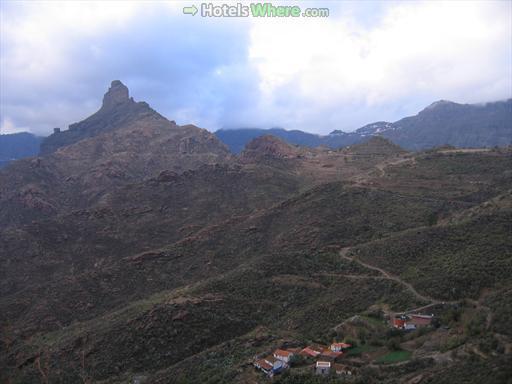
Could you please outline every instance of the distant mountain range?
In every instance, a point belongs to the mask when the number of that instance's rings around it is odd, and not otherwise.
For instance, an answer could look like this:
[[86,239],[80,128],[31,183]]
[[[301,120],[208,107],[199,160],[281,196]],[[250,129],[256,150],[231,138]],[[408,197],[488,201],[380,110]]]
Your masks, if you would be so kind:
[[445,145],[451,145],[457,147],[482,147],[505,146],[512,144],[512,99],[505,101],[492,102],[484,104],[461,104],[442,100],[432,104],[414,116],[406,117],[393,123],[381,121],[369,124],[352,132],[344,132],[340,130],[335,130],[327,135],[317,135],[296,130],[289,131],[278,128],[268,129],[242,129],[220,130],[215,133],[234,153],[238,153],[244,148],[245,144],[256,137],[269,134],[276,136],[292,144],[313,147],[322,145],[332,148],[337,148],[361,142],[369,136],[382,136],[409,150],[420,150]]
[[0,135],[0,168],[4,166],[11,161],[16,159],[34,156],[39,152],[40,144],[43,138],[26,132],[20,132],[22,133],[6,134]]
[[[492,102],[481,104],[460,104],[443,100],[435,102],[414,116],[406,117],[393,123],[381,121],[366,125],[353,132],[333,131],[327,135],[319,135],[297,130],[286,130],[282,128],[262,129],[258,128],[222,129],[214,133],[235,154],[240,153],[248,142],[260,136],[273,135],[291,144],[310,147],[324,146],[331,148],[339,148],[362,142],[369,136],[382,136],[408,150],[421,150],[446,145],[457,147],[482,147],[507,146],[512,144],[512,99],[504,101]],[[153,116],[158,119],[160,115],[143,102],[137,103],[127,97],[125,86],[114,82],[111,92],[111,105],[107,103],[96,113],[82,122],[70,126],[68,131],[56,132],[44,139],[28,133],[22,133],[10,135],[0,135],[0,167],[15,159],[50,153],[63,146],[71,144],[95,134],[98,130],[107,131],[137,116]],[[113,115],[112,108],[117,112]]]

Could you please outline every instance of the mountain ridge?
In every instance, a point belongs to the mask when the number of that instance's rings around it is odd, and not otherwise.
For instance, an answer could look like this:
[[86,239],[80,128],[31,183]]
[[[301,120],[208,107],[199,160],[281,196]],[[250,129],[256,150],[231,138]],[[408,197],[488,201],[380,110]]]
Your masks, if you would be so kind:
[[409,150],[421,150],[446,145],[452,145],[456,147],[481,147],[506,146],[512,144],[512,99],[476,104],[461,104],[444,100],[440,100],[431,104],[413,116],[406,117],[394,122],[379,121],[368,124],[351,132],[346,132],[339,130],[334,130],[327,135],[317,135],[295,130],[289,131],[281,129],[219,130],[214,133],[229,146],[234,153],[238,153],[244,145],[252,138],[267,134],[272,134],[285,140],[292,144],[304,145],[312,147],[323,145],[334,149],[358,143],[368,136],[380,135]]

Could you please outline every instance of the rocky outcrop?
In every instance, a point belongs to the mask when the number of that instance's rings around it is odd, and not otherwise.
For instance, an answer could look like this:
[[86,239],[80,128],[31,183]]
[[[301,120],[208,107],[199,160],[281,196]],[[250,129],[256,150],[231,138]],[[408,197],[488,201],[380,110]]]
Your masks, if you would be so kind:
[[84,139],[90,138],[106,132],[114,131],[127,125],[135,121],[147,120],[171,126],[177,126],[154,110],[145,102],[136,102],[130,97],[128,88],[119,80],[115,80],[111,84],[110,88],[104,96],[101,108],[95,113],[81,122],[75,123],[70,125],[68,130],[55,132],[44,140],[41,144],[40,155],[46,155],[52,153],[63,147],[76,143]]
[[277,159],[296,158],[300,152],[299,148],[291,145],[280,139],[274,136],[268,135],[265,136],[257,137],[247,144],[240,156],[241,162],[251,162],[265,159]]

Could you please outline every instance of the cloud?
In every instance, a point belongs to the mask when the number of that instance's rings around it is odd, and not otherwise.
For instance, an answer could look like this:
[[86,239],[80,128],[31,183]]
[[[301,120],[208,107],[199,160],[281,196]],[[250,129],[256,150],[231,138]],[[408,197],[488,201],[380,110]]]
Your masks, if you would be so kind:
[[512,97],[512,20],[512,3],[499,1],[407,2],[296,2],[303,7],[330,7],[329,18],[246,18],[205,18],[181,14],[182,2],[139,2],[52,2],[0,2],[0,117],[2,132],[25,129],[41,134],[49,132],[53,126],[64,127],[93,113],[99,106],[102,96],[111,80],[120,79],[127,84],[136,100],[145,100],[161,113],[182,124],[191,122],[212,130],[223,127],[260,126],[265,127],[276,126],[325,133],[333,129],[350,130],[376,120],[394,120],[416,112],[437,99],[449,99],[460,102],[480,102]]
[[377,15],[373,15],[374,24],[358,23],[357,19],[335,16],[327,20],[310,20],[298,19],[285,24],[273,18],[253,25],[250,54],[258,69],[261,80],[260,86],[267,109],[273,110],[272,115],[286,117],[284,122],[296,127],[314,127],[323,132],[334,126],[349,128],[377,119],[393,120],[414,111],[437,99],[453,99],[459,102],[477,102],[512,97],[511,50],[512,31],[510,2],[399,2],[390,4]]
[[146,100],[157,110],[181,123],[192,122],[206,127],[219,126],[219,122],[233,105],[237,110],[250,108],[250,103],[258,89],[256,80],[247,74],[250,67],[247,52],[249,35],[246,20],[210,20],[187,17],[182,14],[180,4],[159,2],[135,2],[126,4],[118,2],[68,3],[2,3],[1,44],[1,117],[20,127],[28,127],[36,133],[47,133],[55,126],[64,127],[93,113],[99,106],[103,94],[113,79],[120,79],[127,84],[136,100]]

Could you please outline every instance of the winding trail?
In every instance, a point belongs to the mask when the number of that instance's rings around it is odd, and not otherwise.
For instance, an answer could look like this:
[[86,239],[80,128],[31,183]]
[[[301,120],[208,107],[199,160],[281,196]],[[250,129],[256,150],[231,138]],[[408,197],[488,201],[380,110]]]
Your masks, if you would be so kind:
[[[423,310],[435,305],[442,304],[454,304],[460,301],[441,301],[425,295],[418,292],[411,284],[406,282],[397,276],[393,275],[381,268],[371,265],[353,257],[348,256],[348,253],[351,247],[346,247],[341,249],[339,253],[341,257],[351,262],[355,262],[368,269],[376,271],[381,274],[380,279],[386,279],[391,280],[398,283],[402,285],[418,299],[425,302],[428,302],[429,304],[416,308],[405,311],[403,313],[419,311]],[[365,276],[365,278],[377,278],[374,276]]]

